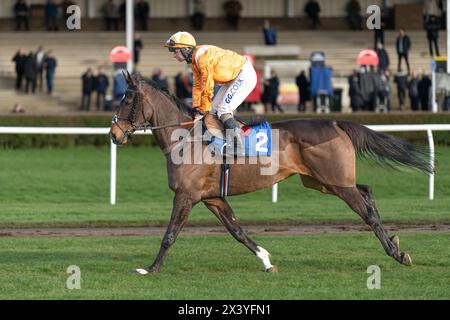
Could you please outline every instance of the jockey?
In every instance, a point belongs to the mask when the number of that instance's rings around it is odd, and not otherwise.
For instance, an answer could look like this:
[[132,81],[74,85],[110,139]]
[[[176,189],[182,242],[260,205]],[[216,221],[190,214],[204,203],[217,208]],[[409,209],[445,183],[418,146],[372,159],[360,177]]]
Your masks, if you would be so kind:
[[[193,36],[187,32],[177,32],[170,37],[163,46],[173,53],[173,57],[180,62],[186,61],[187,64],[192,64],[193,75],[194,81],[193,85],[192,102],[193,107],[201,114],[195,117],[197,121],[206,113],[210,112],[216,115],[223,123],[226,130],[226,138],[228,143],[234,140],[235,155],[243,155],[245,152],[239,127],[236,122],[233,116],[233,112],[253,90],[257,82],[257,76],[252,64],[247,58],[237,53],[230,50],[226,50],[212,45],[197,45]],[[213,100],[214,92],[214,84],[221,85]]]

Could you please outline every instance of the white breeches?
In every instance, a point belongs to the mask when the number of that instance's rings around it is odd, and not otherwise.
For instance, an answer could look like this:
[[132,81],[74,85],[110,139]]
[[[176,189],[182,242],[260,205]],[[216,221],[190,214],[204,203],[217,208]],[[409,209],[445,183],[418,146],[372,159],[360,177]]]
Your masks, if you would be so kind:
[[232,114],[254,89],[257,82],[257,76],[253,66],[250,61],[247,60],[237,77],[232,81],[222,84],[212,102],[212,113],[216,114],[220,118],[224,114]]

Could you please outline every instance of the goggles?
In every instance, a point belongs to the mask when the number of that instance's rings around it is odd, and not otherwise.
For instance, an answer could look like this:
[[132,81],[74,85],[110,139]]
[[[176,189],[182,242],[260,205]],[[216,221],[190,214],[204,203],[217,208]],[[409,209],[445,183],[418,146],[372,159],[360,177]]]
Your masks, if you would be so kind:
[[187,47],[191,47],[192,46],[187,44],[181,43],[176,43],[174,40],[170,39],[166,41],[166,45],[169,51],[170,52],[172,53],[182,48],[177,48],[173,47],[177,44],[180,45],[183,45]]
[[174,40],[170,39],[166,41],[166,44],[168,48],[169,52],[173,53],[178,48],[174,48],[175,42]]

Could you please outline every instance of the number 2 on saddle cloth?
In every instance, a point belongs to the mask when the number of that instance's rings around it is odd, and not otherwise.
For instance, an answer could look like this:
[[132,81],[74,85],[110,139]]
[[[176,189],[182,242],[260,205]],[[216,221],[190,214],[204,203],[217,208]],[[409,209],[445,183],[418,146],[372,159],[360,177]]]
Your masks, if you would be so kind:
[[[245,147],[245,157],[264,156],[271,156],[272,152],[272,136],[270,124],[266,121],[256,125],[251,126],[247,125],[241,128],[241,132],[243,140]],[[223,156],[224,146],[227,141],[216,136],[212,136],[212,139],[206,143],[212,145],[214,151]]]

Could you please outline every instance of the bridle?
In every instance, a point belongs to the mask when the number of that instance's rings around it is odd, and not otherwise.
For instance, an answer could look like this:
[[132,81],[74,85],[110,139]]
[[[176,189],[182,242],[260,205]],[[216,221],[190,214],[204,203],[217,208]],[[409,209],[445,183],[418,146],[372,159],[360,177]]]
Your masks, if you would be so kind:
[[[117,114],[112,117],[112,123],[116,125],[122,133],[127,138],[131,137],[132,133],[137,130],[142,130],[146,131],[147,128],[153,129],[150,124],[145,118],[143,102],[142,93],[139,88],[132,88],[128,87],[125,93],[125,97],[128,92],[131,92],[135,94],[132,104],[131,109],[127,117],[119,117]],[[142,116],[144,120],[144,124],[140,126],[136,125],[136,119],[137,109],[139,105],[141,106],[140,111]],[[130,123],[131,127],[132,127],[132,131],[128,130],[125,130],[119,125],[118,120],[123,120]]]
[[[125,137],[130,138],[134,131],[138,130],[142,130],[146,131],[147,128],[151,130],[161,129],[169,127],[180,126],[186,126],[194,124],[194,121],[190,121],[178,123],[169,124],[160,126],[151,126],[150,122],[145,118],[144,108],[142,95],[143,95],[139,88],[132,88],[128,87],[125,93],[131,92],[135,94],[133,100],[131,109],[129,114],[127,118],[122,117],[118,117],[117,113],[112,119],[112,124],[116,125]],[[136,110],[140,104],[141,106],[140,111],[144,120],[144,124],[140,126],[136,125]],[[132,130],[125,130],[119,125],[118,120],[123,120],[130,123]]]

